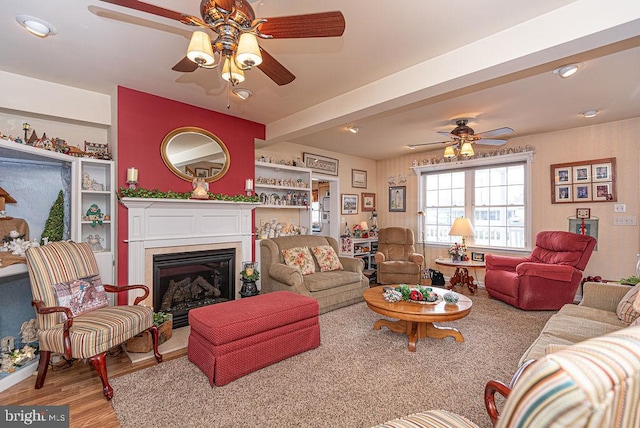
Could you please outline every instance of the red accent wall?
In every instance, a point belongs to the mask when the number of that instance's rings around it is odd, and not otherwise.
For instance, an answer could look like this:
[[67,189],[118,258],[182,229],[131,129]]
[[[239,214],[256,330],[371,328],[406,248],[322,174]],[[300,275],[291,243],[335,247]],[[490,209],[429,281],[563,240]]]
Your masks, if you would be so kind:
[[[175,176],[165,165],[161,156],[160,149],[164,136],[174,129],[186,126],[200,127],[211,132],[221,139],[228,149],[231,163],[228,172],[219,180],[209,184],[209,191],[229,195],[244,194],[245,179],[254,177],[254,160],[255,138],[265,139],[265,129],[264,125],[123,87],[119,87],[117,117],[118,128],[117,167],[116,183],[118,187],[126,186],[126,171],[128,167],[136,167],[139,171],[139,187],[164,191],[186,192],[192,190],[192,184]],[[128,226],[127,209],[119,204],[117,236],[118,250],[118,284],[127,284],[128,272],[128,249],[125,241],[128,236]]]

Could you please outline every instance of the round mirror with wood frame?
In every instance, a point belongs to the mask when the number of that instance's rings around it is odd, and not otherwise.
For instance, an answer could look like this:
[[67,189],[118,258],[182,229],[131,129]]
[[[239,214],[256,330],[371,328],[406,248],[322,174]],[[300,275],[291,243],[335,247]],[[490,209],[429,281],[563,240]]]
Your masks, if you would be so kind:
[[167,167],[177,176],[190,182],[195,178],[204,178],[206,182],[213,182],[223,177],[229,169],[230,161],[230,155],[224,143],[215,135],[204,129],[196,127],[183,127],[172,130],[164,137],[161,147],[161,156]]

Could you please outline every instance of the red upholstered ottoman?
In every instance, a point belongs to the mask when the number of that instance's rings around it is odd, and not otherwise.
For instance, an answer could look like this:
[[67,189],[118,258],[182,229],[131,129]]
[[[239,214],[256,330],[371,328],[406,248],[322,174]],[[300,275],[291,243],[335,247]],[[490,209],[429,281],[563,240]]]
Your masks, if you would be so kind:
[[320,346],[320,333],[318,317],[319,305],[316,299],[286,291],[278,291],[248,298],[221,303],[191,310],[189,314],[190,334],[188,344],[188,358],[202,370],[209,379],[211,385],[221,386],[247,374],[292,356]]

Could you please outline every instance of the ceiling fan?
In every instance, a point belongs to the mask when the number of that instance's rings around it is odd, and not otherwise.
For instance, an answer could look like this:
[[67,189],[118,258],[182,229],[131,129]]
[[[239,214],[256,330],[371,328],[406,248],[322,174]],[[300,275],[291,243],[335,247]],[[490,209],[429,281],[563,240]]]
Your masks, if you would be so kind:
[[[471,144],[475,144],[499,146],[505,144],[508,140],[491,138],[508,134],[515,132],[511,127],[504,127],[476,134],[474,130],[467,125],[470,119],[455,119],[456,126],[451,132],[439,131],[437,132],[453,139],[448,141],[432,143],[412,144],[407,147],[414,150],[416,147],[440,144],[453,142],[454,143],[445,150],[445,156],[449,157],[455,156],[455,150],[460,148],[463,155],[472,155],[474,151],[470,148]],[[465,151],[465,143],[469,144],[467,149]]]
[[[244,71],[256,66],[275,83],[281,86],[292,82],[296,77],[261,47],[257,44],[257,38],[268,39],[328,37],[340,37],[345,31],[345,22],[343,14],[337,11],[269,18],[256,18],[253,9],[247,0],[201,0],[200,7],[201,18],[135,0],[100,0],[113,4],[175,20],[187,25],[200,27],[211,30],[218,36],[212,43],[207,32],[195,31],[186,56],[171,69],[181,72],[192,72],[199,68],[214,68],[221,64],[222,77],[234,85],[244,80]],[[215,53],[219,54],[216,62],[214,57]]]

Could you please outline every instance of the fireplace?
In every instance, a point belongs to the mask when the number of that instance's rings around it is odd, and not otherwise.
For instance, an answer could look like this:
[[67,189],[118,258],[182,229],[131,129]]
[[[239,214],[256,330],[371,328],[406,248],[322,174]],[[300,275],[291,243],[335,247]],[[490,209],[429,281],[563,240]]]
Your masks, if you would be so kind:
[[[121,202],[128,208],[128,249],[127,276],[129,284],[147,284],[150,292],[143,304],[159,309],[153,287],[153,257],[157,255],[229,249],[235,250],[234,262],[229,267],[231,274],[231,292],[229,299],[238,299],[241,286],[240,273],[242,262],[252,260],[253,232],[252,211],[258,203],[203,200],[194,200],[139,198],[122,198]],[[139,293],[129,291],[128,301],[131,305]]]
[[173,315],[173,326],[176,328],[188,325],[188,312],[192,309],[235,299],[235,248],[214,250],[180,252],[174,253],[153,255],[153,302],[155,310],[169,313]]

